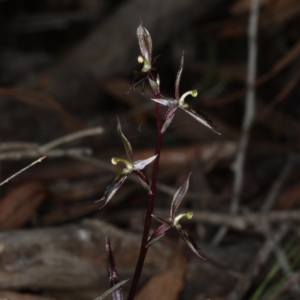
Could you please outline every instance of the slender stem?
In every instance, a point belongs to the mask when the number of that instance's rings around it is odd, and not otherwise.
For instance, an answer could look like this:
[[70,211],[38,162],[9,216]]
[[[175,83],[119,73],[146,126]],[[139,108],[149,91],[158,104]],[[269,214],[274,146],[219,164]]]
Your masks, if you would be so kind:
[[[146,216],[145,218],[143,235],[138,259],[134,275],[129,293],[127,300],[133,300],[135,295],[141,274],[143,267],[148,248],[147,245],[149,233],[151,225],[152,218],[151,216],[153,212],[155,201],[156,195],[157,181],[159,165],[160,155],[162,144],[163,137],[163,133],[161,133],[162,125],[161,106],[158,102],[156,105],[157,129],[157,135],[155,155],[156,153],[157,157],[155,160],[153,165],[151,189],[152,193],[149,194]],[[155,94],[155,98],[160,98],[160,93]]]

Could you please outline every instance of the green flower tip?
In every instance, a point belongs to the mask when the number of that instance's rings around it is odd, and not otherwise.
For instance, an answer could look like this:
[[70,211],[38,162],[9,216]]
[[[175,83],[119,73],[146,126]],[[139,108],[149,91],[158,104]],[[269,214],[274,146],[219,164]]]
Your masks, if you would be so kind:
[[113,165],[117,165],[119,161],[119,159],[115,157],[114,156],[111,160],[111,162]]
[[197,94],[197,90],[193,90],[192,89],[191,94],[193,97],[197,97],[198,93]]
[[188,212],[186,215],[186,216],[188,219],[192,219],[193,215],[193,212]]

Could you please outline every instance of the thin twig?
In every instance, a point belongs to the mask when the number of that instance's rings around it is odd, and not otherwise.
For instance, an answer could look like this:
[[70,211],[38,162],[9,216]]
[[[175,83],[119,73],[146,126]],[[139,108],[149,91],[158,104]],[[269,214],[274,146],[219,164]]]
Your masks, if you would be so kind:
[[[255,115],[255,85],[257,53],[257,33],[259,9],[259,0],[251,0],[251,8],[249,20],[248,39],[249,50],[248,63],[247,86],[247,92],[245,102],[245,108],[242,131],[242,135],[239,144],[234,164],[235,177],[234,178],[233,197],[231,202],[230,211],[231,214],[235,214],[238,212],[241,192],[243,179],[243,172],[245,161],[245,156],[251,128]],[[227,231],[227,227],[221,227],[213,240],[213,244],[216,245],[220,243]]]
[[[43,145],[39,145],[35,143],[26,143],[18,142],[2,143],[1,145],[0,160],[17,160],[25,158],[33,158],[41,155],[46,154],[50,157],[57,157],[77,155],[91,155],[93,151],[89,148],[81,148],[59,149],[53,149],[56,147],[61,145],[84,137],[96,135],[103,133],[103,127],[96,127],[79,131],[64,136],[49,142]],[[14,151],[8,151],[15,148],[19,149]]]
[[39,150],[45,153],[51,149],[52,149],[60,145],[79,139],[83,137],[91,136],[101,134],[103,133],[103,128],[101,127],[96,127],[94,128],[87,129],[79,131],[78,131],[62,137],[49,142],[49,143],[43,145],[39,147]]
[[48,156],[46,155],[45,155],[24,168],[14,174],[2,182],[0,183],[0,187],[1,186],[9,181],[13,178],[15,177],[29,168],[36,164],[40,162]]
[[[0,161],[11,160],[19,160],[27,158],[35,158],[45,153],[42,152],[37,149],[28,149],[24,150],[16,151],[0,153]],[[47,154],[48,157],[63,157],[77,155],[90,155],[93,153],[92,149],[88,148],[84,148],[76,147],[78,148],[57,149],[50,150]]]

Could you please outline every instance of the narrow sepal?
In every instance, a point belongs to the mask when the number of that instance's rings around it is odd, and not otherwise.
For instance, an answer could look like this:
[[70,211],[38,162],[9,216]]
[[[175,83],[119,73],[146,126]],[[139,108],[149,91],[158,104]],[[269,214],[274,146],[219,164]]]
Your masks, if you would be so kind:
[[187,113],[195,119],[206,127],[213,131],[214,132],[219,135],[221,135],[222,134],[218,132],[213,128],[212,124],[212,121],[205,115],[201,113],[197,112],[193,109],[190,107],[179,107],[181,108]]
[[140,170],[144,169],[147,165],[151,163],[156,159],[157,155],[156,155],[154,156],[153,156],[147,159],[136,161],[133,163],[133,166],[134,170]]
[[149,64],[151,64],[152,56],[152,40],[150,35],[147,29],[142,26],[142,24],[141,23],[137,29],[137,36],[140,49],[142,56],[146,59]]
[[177,109],[177,107],[173,108],[169,108],[166,113],[164,118],[165,120],[163,126],[161,130],[162,133],[164,133],[170,125],[174,117],[175,113]]
[[206,260],[199,252],[200,248],[197,245],[194,239],[188,235],[186,231],[180,228],[176,228],[177,231],[182,238],[193,252],[195,254],[200,258],[204,260]]
[[141,170],[135,170],[134,172],[136,173],[140,182],[144,189],[145,189],[149,192],[147,193],[151,192],[151,189],[149,184],[149,180],[146,174],[146,173]]
[[125,136],[122,131],[121,124],[119,119],[117,115],[117,120],[118,124],[117,126],[117,130],[120,136],[124,146],[125,150],[127,154],[128,159],[130,163],[133,163],[133,151],[130,143]]
[[184,52],[183,50],[180,62],[180,67],[177,73],[175,84],[175,97],[178,101],[180,96],[179,92],[180,82],[183,68],[184,60]]
[[[155,95],[161,94],[160,93],[160,88],[158,83],[154,81],[150,78],[149,79],[149,83],[152,90]],[[159,83],[159,77],[157,74],[158,81]]]
[[182,200],[186,194],[187,191],[189,186],[189,179],[191,174],[190,172],[187,178],[183,184],[177,191],[174,196],[172,201],[171,208],[170,216],[173,221],[175,217],[175,214]]
[[159,222],[166,225],[167,226],[171,226],[169,227],[173,226],[173,220],[172,220],[169,218],[165,218],[157,216],[152,214],[152,217],[158,221]]
[[162,224],[155,230],[151,236],[148,241],[147,246],[148,247],[157,241],[163,236],[165,235],[166,231],[170,229],[171,227],[171,226],[164,224]]
[[99,208],[101,209],[105,206],[106,206],[109,201],[111,200],[114,195],[122,185],[128,176],[130,174],[126,173],[124,174],[123,170],[119,170],[117,173],[108,185],[105,190],[103,196],[100,200],[95,201],[95,202],[104,201],[106,202]]
[[146,191],[151,192],[151,188],[147,182],[142,179],[142,178],[138,176],[138,178],[142,186]]

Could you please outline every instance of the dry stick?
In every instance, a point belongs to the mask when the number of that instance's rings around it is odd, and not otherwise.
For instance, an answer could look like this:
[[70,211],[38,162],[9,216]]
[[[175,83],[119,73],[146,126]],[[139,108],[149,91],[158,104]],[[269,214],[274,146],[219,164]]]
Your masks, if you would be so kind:
[[[43,145],[33,144],[31,148],[29,143],[24,144],[25,148],[24,150],[4,152],[0,153],[0,160],[13,159],[18,159],[38,156],[42,154],[46,154],[50,157],[55,157],[68,156],[82,154],[90,155],[92,152],[92,150],[88,148],[81,148],[61,149],[57,149],[50,151],[52,149],[58,146],[75,140],[84,137],[96,135],[103,133],[103,127],[96,127],[79,131],[64,136],[49,142]],[[20,146],[23,144],[16,142],[9,143],[11,147],[16,145]],[[8,145],[1,145],[7,151],[8,149]]]
[[46,155],[45,155],[24,168],[14,174],[2,182],[0,183],[0,187],[1,186],[9,181],[13,178],[15,177],[29,168],[36,164],[40,162],[48,156]]
[[[0,161],[11,160],[20,160],[26,158],[35,158],[45,153],[39,151],[38,147],[37,149],[28,149],[17,151],[0,153]],[[90,155],[93,153],[92,149],[88,148],[77,147],[75,148],[61,149],[57,149],[49,150],[49,152],[47,152],[47,156],[50,157],[62,157],[76,155]]]
[[80,138],[95,135],[102,134],[103,132],[103,128],[101,127],[94,127],[96,128],[92,128],[79,131],[70,134],[54,140],[50,142],[39,147],[40,151],[46,152],[58,146],[59,145],[67,143]]
[[[236,214],[238,211],[243,178],[243,172],[245,160],[246,149],[248,144],[251,126],[255,116],[255,86],[254,88],[256,74],[257,46],[257,33],[259,9],[259,0],[251,0],[251,8],[249,20],[248,40],[249,46],[248,68],[247,81],[247,88],[248,88],[245,101],[245,110],[243,122],[242,134],[234,164],[235,177],[234,178],[233,197],[231,202],[230,211],[231,214]],[[221,227],[213,240],[213,245],[218,245],[226,234],[228,229],[227,227]]]
[[257,276],[261,266],[266,262],[274,248],[276,244],[277,244],[284,238],[287,233],[289,229],[289,225],[285,224],[281,224],[281,226],[270,236],[268,238],[258,252],[253,261],[249,266],[246,272],[247,275],[240,278],[237,283],[235,289],[231,292],[227,298],[227,300],[238,300],[243,299],[243,296],[250,286],[253,278]]
[[268,299],[269,300],[284,299],[279,297],[287,290],[294,285],[300,281],[300,272],[296,272],[298,273],[295,273],[280,286],[276,292],[271,295]]

